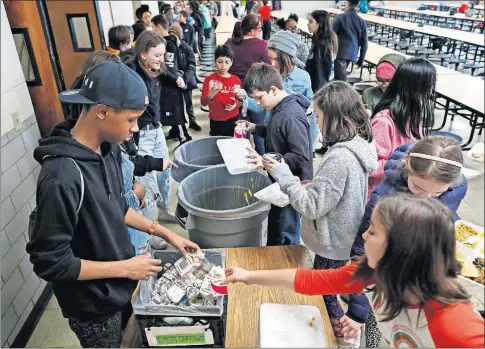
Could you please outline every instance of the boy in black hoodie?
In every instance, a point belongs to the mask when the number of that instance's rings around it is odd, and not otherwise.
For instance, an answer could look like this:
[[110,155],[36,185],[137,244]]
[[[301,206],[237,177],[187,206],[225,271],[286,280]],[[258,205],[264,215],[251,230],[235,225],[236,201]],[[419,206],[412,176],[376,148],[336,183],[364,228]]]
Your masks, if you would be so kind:
[[54,292],[62,311],[83,347],[120,347],[122,332],[131,313],[131,297],[139,280],[154,276],[161,270],[160,261],[152,259],[147,255],[136,256],[126,226],[130,227],[164,238],[186,256],[186,249],[198,249],[198,246],[139,214],[128,206],[123,196],[120,145],[138,131],[137,119],[143,112],[149,98],[146,87],[139,75],[121,63],[107,62],[95,67],[87,73],[81,90],[72,90],[61,93],[59,98],[62,102],[84,104],[79,120],[69,120],[56,126],[49,137],[41,140],[34,152],[34,157],[42,166],[37,187],[37,216],[31,231],[27,249],[36,274],[53,285]]
[[[258,105],[267,110],[271,110],[271,117],[268,125],[258,125],[245,121],[237,122],[246,126],[246,131],[251,132],[265,139],[265,149],[267,153],[280,153],[294,175],[299,177],[301,181],[313,180],[313,155],[311,145],[308,120],[306,115],[306,111],[310,105],[308,99],[300,94],[288,94],[284,89],[280,74],[277,70],[265,63],[255,63],[248,72],[244,84],[244,89],[250,93]],[[291,205],[281,208],[273,205],[268,218],[268,246],[300,244],[300,220],[301,216]],[[254,150],[250,148],[249,163],[255,164],[254,169],[263,168],[262,159]]]

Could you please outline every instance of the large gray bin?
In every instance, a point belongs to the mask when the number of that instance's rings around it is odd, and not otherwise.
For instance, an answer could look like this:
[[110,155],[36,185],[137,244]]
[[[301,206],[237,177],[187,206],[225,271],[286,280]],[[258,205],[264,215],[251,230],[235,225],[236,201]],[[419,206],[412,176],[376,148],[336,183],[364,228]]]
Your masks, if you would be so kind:
[[183,144],[174,151],[174,163],[178,165],[178,167],[173,167],[171,173],[174,180],[179,183],[191,174],[203,169],[213,166],[224,164],[224,161],[217,146],[217,140],[230,138],[232,137],[210,137],[194,140]]
[[220,165],[201,170],[189,176],[181,182],[178,191],[178,202],[189,214],[184,227],[189,233],[190,240],[195,242],[202,248],[217,248],[262,246],[262,236],[266,233],[267,225],[267,219],[271,205],[258,200],[253,196],[247,195],[249,206],[244,195],[250,190],[254,193],[270,185],[271,181],[264,173],[256,172],[234,175],[230,175],[225,165]]

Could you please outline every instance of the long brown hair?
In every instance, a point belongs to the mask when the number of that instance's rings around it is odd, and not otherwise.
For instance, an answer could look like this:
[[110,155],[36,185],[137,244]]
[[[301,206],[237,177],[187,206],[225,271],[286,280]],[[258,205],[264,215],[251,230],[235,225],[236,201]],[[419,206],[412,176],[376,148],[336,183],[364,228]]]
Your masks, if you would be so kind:
[[314,96],[314,103],[324,113],[324,119],[322,127],[323,142],[328,147],[340,142],[344,142],[352,140],[355,136],[359,136],[371,143],[373,138],[372,130],[367,112],[361,98],[353,87],[345,82],[339,81],[335,81],[330,83],[318,90]]
[[419,197],[412,195],[400,195],[382,199],[374,210],[374,215],[378,215],[380,222],[387,231],[387,245],[384,255],[373,270],[367,264],[366,257],[363,257],[352,279],[375,279],[374,289],[379,300],[384,301],[382,313],[384,317],[383,321],[391,321],[410,305],[405,296],[410,294],[420,300],[420,309],[426,306],[426,302],[433,301],[445,305],[469,302],[469,296],[457,280],[461,267],[455,257],[456,245],[455,229],[451,211],[436,199]]
[[273,51],[276,53],[279,67],[280,74],[283,76],[288,76],[293,70],[296,64],[295,63],[295,59],[289,55],[277,49],[269,48],[268,49]]
[[146,74],[152,77],[159,75],[164,72],[165,67],[164,63],[158,72],[154,72],[148,69],[145,64],[141,58],[142,53],[147,52],[150,48],[154,48],[160,44],[166,45],[166,40],[162,37],[152,31],[147,30],[142,33],[138,38],[135,45],[136,57],[139,66],[144,70]]

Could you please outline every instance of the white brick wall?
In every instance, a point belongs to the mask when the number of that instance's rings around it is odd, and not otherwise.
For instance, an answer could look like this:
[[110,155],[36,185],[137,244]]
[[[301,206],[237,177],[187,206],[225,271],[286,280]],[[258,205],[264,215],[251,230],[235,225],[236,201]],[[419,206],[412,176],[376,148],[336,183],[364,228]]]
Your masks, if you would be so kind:
[[[1,95],[0,182],[0,247],[1,269],[1,347],[10,347],[21,329],[45,287],[46,283],[38,278],[33,272],[31,264],[25,248],[28,239],[27,230],[29,213],[35,208],[35,194],[37,181],[41,166],[33,159],[33,151],[37,144],[40,135],[28,89],[20,64],[3,3],[1,3],[1,40],[2,44],[1,57]],[[18,111],[22,125],[19,131],[14,130],[11,114],[13,111]]]

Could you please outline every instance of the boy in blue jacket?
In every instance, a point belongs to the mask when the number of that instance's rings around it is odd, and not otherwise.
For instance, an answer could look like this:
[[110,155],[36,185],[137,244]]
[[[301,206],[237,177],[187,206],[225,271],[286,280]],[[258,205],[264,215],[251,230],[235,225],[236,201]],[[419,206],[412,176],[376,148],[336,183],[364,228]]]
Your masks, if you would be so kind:
[[[349,63],[357,61],[357,66],[361,66],[363,65],[368,45],[367,30],[366,22],[360,17],[357,10],[360,2],[359,0],[347,0],[348,9],[343,13],[336,16],[332,23],[333,30],[336,34],[338,38],[338,48],[337,57],[334,63],[334,79],[336,80],[347,81],[347,76],[346,72]],[[358,60],[357,59],[359,51],[360,47],[360,54]]]

